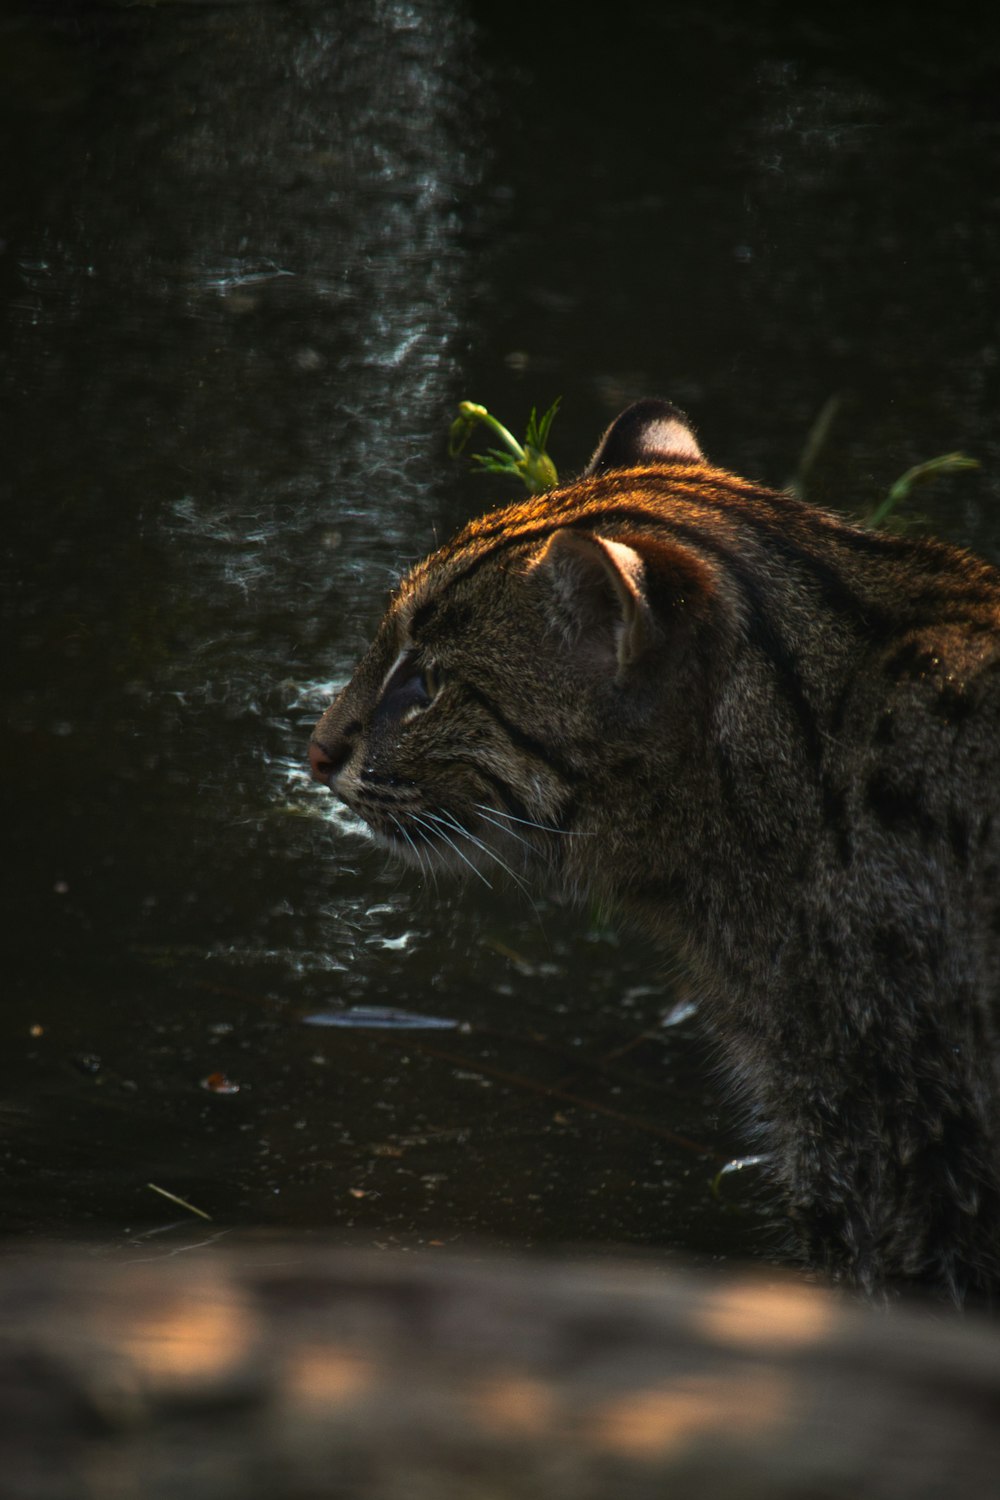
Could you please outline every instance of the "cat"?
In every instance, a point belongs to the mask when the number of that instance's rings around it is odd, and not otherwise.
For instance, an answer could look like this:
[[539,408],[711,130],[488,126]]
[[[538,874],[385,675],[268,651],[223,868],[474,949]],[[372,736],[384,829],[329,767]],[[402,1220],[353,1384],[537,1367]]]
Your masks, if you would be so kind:
[[806,1263],[869,1296],[919,1283],[954,1301],[990,1301],[1000,1289],[997,1001],[1000,953],[1000,572],[969,553],[937,541],[874,532],[708,465],[687,417],[669,402],[641,400],[612,423],[578,481],[478,518],[403,578],[355,676],[318,721],[309,750],[313,770],[388,846],[415,866],[483,867],[489,861],[613,905],[683,956],[696,980],[700,1011],[765,1148]]

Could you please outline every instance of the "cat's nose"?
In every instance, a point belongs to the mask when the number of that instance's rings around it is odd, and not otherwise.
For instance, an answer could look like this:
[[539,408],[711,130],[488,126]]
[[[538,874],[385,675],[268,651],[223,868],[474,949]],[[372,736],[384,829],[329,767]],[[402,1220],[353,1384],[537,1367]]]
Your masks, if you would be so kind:
[[333,744],[322,744],[315,737],[309,743],[309,759],[313,778],[330,786],[333,779],[349,757],[350,744],[346,739]]

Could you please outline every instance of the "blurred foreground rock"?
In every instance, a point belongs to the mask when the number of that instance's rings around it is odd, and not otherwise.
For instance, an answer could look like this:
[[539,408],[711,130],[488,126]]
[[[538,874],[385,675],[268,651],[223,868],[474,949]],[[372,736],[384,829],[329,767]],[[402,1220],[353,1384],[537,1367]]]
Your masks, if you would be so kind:
[[354,1251],[284,1243],[227,1242],[147,1259],[93,1250],[10,1249],[0,1264],[0,1489],[6,1500],[120,1500],[310,1500],[314,1497],[425,1500],[660,1500],[819,1500],[1000,1495],[1000,1329],[928,1310],[871,1312],[790,1278],[744,1274],[710,1278],[628,1264],[458,1258]]

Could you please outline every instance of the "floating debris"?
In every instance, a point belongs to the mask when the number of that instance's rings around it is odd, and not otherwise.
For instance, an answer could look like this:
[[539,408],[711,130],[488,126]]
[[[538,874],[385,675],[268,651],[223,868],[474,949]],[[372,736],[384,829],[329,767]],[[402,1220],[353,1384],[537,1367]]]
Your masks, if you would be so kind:
[[673,1027],[681,1024],[697,1013],[698,1009],[698,1002],[693,999],[681,999],[662,1018],[661,1025],[665,1028]]
[[239,1083],[233,1082],[222,1071],[215,1071],[201,1081],[200,1087],[206,1090],[217,1094],[230,1095],[238,1093],[240,1089]]
[[711,1186],[712,1195],[717,1198],[721,1195],[722,1179],[727,1176],[740,1173],[746,1169],[763,1165],[769,1162],[772,1158],[770,1153],[764,1153],[735,1158],[725,1163],[714,1177]]
[[359,1005],[336,1011],[325,1011],[311,1014],[302,1018],[305,1024],[318,1026],[342,1028],[394,1030],[455,1030],[459,1024],[457,1020],[414,1013],[390,1007]]
[[151,1190],[191,1213],[207,1221],[211,1221],[212,1216],[179,1196],[149,1181],[146,1186]]

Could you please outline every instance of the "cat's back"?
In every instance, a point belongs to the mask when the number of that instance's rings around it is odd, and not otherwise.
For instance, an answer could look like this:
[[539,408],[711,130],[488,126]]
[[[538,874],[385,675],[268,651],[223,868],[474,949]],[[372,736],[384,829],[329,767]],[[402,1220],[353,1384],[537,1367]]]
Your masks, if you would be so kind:
[[[566,529],[616,539],[643,538],[647,561],[661,553],[688,560],[690,587],[684,603],[728,618],[727,663],[737,673],[754,657],[764,662],[766,680],[797,706],[806,749],[818,761],[838,750],[866,747],[874,759],[915,758],[922,747],[940,774],[989,775],[1000,749],[1000,570],[971,552],[938,540],[870,530],[785,493],[760,486],[699,459],[593,473],[565,489],[494,511],[472,522],[416,570],[410,579],[425,600],[464,582],[509,569],[509,561]],[[497,625],[497,602],[513,616],[525,602],[511,589],[491,600],[487,586],[481,597],[483,642]],[[676,605],[676,577],[668,602]]]

